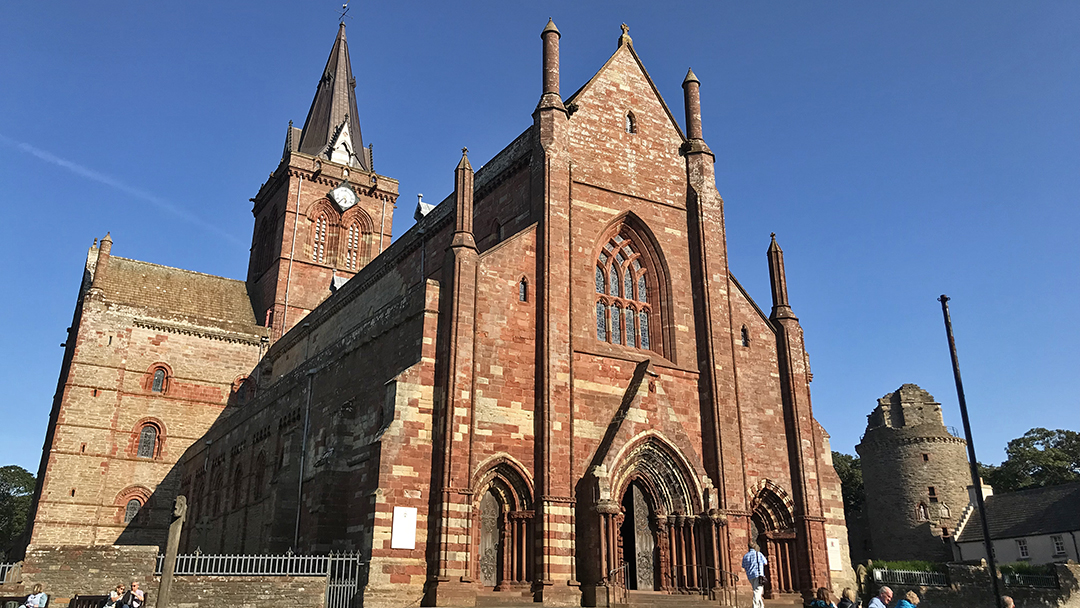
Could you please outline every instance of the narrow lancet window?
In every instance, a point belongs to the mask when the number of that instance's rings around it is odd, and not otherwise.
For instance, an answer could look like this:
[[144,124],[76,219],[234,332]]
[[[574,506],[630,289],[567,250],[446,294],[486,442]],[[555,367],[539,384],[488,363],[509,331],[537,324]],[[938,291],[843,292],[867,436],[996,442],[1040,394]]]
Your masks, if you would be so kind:
[[750,335],[748,330],[746,326],[744,325],[741,330],[741,338],[742,346],[746,347],[750,347]]
[[520,302],[526,302],[528,298],[528,285],[526,279],[522,278],[519,282],[518,289],[518,297]]
[[316,220],[314,228],[312,255],[314,261],[320,263],[324,262],[326,258],[326,248],[327,242],[328,220],[325,214],[320,214]]
[[606,306],[601,302],[597,302],[596,307],[596,319],[597,339],[601,341],[607,341],[606,322]]
[[637,129],[636,120],[633,112],[628,112],[625,119],[625,131],[628,133],[636,133]]
[[359,224],[354,222],[349,228],[347,233],[346,250],[346,269],[353,271],[359,269],[360,245],[362,236],[362,232]]

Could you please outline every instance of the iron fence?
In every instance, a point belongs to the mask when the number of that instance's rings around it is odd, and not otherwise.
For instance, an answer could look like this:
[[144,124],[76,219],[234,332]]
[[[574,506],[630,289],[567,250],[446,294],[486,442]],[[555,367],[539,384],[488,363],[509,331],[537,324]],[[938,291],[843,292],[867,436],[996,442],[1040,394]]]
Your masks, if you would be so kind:
[[2,563],[0,566],[0,584],[5,583],[12,582],[8,580],[16,564],[12,563]]
[[[326,608],[350,608],[359,589],[362,576],[362,569],[368,562],[361,561],[359,552],[344,552],[325,555],[296,555],[291,553],[276,555],[206,554],[197,553],[177,556],[174,574],[178,576],[301,576],[326,577]],[[158,576],[163,572],[165,555],[158,555],[155,572]]]
[[874,581],[880,584],[947,587],[949,582],[947,573],[940,572],[876,569],[873,571]]
[[1005,573],[1003,576],[1005,586],[1010,587],[1054,588],[1059,588],[1059,582],[1056,574],[1043,575],[1033,574]]

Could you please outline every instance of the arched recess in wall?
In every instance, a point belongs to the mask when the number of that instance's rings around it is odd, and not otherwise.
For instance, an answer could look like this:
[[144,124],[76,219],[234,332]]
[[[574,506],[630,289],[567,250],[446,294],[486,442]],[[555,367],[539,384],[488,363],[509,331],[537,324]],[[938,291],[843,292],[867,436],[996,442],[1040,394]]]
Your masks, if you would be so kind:
[[358,206],[353,206],[342,215],[339,239],[340,245],[339,259],[342,260],[344,269],[354,273],[369,262],[374,256],[373,248],[374,236],[374,223],[370,216]]
[[770,480],[766,479],[757,483],[750,491],[751,528],[749,537],[757,543],[769,562],[767,570],[772,588],[770,592],[793,593],[804,585],[800,584],[802,556],[798,553],[797,534],[794,525],[794,505],[789,495],[777,484]]
[[116,509],[114,516],[116,523],[128,525],[137,525],[148,520],[149,513],[142,508],[147,502],[152,494],[152,490],[140,485],[131,485],[119,492],[114,499],[114,505]]
[[506,454],[490,458],[479,466],[472,482],[474,500],[472,516],[473,520],[472,556],[470,567],[480,585],[500,590],[522,585],[533,580],[534,574],[532,551],[534,544],[532,532],[535,513],[532,481],[521,464]]
[[155,417],[144,417],[133,426],[126,451],[128,456],[134,458],[158,460],[162,458],[168,433],[163,421]]
[[[677,362],[672,317],[672,292],[668,264],[653,232],[642,219],[629,210],[614,218],[600,234],[594,247],[590,272],[595,275],[596,294],[593,303],[596,325],[595,338],[613,344],[623,344],[629,340],[631,328],[638,333],[639,337],[634,347],[655,352],[673,362]],[[632,321],[626,315],[627,309],[635,311],[635,317]],[[639,298],[643,287],[645,298]],[[646,319],[640,318],[644,311]]]
[[612,498],[619,501],[632,483],[636,481],[646,488],[656,502],[653,506],[658,513],[696,515],[704,510],[702,491],[687,460],[675,446],[654,432],[649,432],[622,450],[611,481]]
[[332,203],[327,199],[323,198],[316,201],[309,206],[305,215],[308,221],[307,242],[305,249],[305,258],[315,263],[327,265],[334,265],[336,261],[336,255],[341,217]]

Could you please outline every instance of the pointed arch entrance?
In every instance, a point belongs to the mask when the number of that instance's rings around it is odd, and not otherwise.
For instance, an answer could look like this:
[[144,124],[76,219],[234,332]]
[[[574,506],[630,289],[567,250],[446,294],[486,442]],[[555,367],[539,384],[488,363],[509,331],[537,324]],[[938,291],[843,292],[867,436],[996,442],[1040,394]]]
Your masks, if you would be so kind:
[[530,586],[533,577],[532,542],[533,505],[531,485],[511,460],[498,460],[480,475],[475,487],[473,542],[475,548],[473,566],[477,581],[483,586],[498,591]]
[[624,451],[611,482],[611,499],[598,500],[601,582],[606,586],[615,589],[679,592],[715,587],[718,582],[709,572],[719,563],[718,545],[720,520],[704,513],[702,491],[695,482],[694,472],[677,450],[657,436],[648,435]]
[[768,560],[767,568],[769,585],[767,595],[797,593],[800,587],[798,579],[799,565],[799,557],[796,548],[796,535],[791,501],[780,487],[767,481],[760,485],[751,502],[752,515],[750,536],[756,541]]

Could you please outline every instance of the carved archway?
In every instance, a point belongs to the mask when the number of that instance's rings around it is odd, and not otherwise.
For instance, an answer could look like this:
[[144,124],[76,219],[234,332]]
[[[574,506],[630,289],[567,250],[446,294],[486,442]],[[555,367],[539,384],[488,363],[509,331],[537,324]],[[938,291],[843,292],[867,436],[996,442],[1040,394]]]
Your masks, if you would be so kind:
[[770,598],[777,593],[796,593],[801,587],[798,580],[799,564],[792,501],[780,486],[767,479],[756,485],[750,504],[752,514],[750,535],[758,544],[760,549],[766,556],[769,562],[766,568],[768,581],[767,594]]
[[476,580],[483,586],[499,591],[529,587],[533,578],[533,493],[532,484],[520,464],[507,456],[492,459],[481,466],[480,472],[474,479],[473,537],[474,555],[472,565]]

